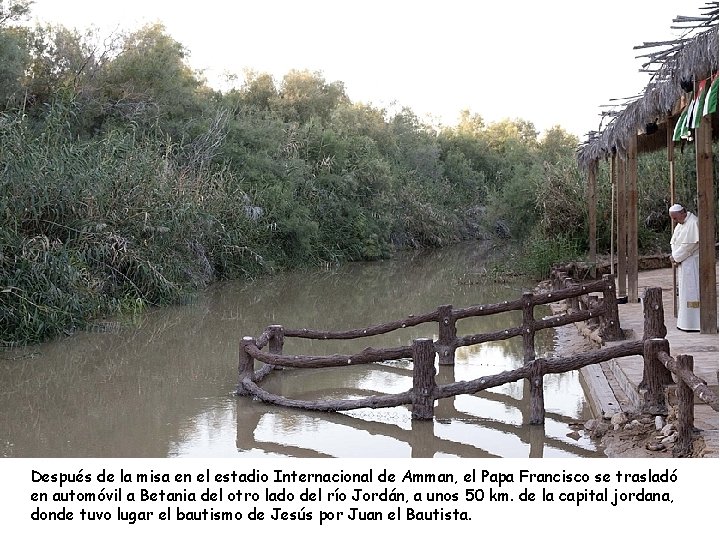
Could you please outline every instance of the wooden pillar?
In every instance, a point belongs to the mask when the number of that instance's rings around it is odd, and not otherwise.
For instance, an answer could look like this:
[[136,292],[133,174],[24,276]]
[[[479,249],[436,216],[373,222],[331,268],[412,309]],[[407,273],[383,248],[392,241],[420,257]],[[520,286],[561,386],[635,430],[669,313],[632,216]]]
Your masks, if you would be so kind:
[[433,340],[429,338],[421,338],[413,341],[412,346],[413,370],[412,419],[421,420],[430,420],[433,418],[434,401],[434,395],[436,387],[434,362],[435,356],[435,351]]
[[711,118],[708,114],[702,118],[700,127],[695,130],[697,185],[699,230],[700,243],[699,247],[700,285],[700,325],[701,333],[714,334],[718,333],[718,318],[715,247],[715,231],[717,222],[716,211],[716,201],[717,195],[713,190],[712,131]]
[[[676,204],[676,180],[674,156],[674,143],[673,136],[675,125],[672,121],[672,116],[668,114],[667,121],[667,157],[669,165],[670,199],[670,206]],[[677,269],[674,265],[672,268],[673,276],[673,291],[672,295],[673,301],[673,315],[676,319],[678,315],[677,280]],[[671,229],[675,228],[675,222],[671,220]]]
[[[684,382],[682,378],[678,377],[678,382],[676,390],[678,401],[678,438],[672,453],[676,457],[685,457],[691,454],[692,446],[692,433],[694,426],[694,391]],[[679,355],[676,360],[678,368],[692,372],[694,361],[693,357],[688,355]]]
[[614,154],[613,159],[617,165],[617,268],[618,296],[627,296],[627,206],[626,193],[627,189],[626,174],[626,159],[618,154]]
[[251,379],[254,374],[254,360],[248,353],[246,349],[246,344],[254,344],[255,342],[254,338],[245,336],[241,341],[239,347],[238,372],[238,382],[235,394],[241,396],[250,394],[242,385],[242,381],[247,378]]
[[628,284],[628,303],[637,303],[639,298],[638,293],[638,201],[637,178],[638,169],[637,164],[637,134],[633,133],[630,138],[628,146],[627,173],[627,262]]
[[616,214],[616,200],[617,178],[617,162],[614,155],[610,161],[611,200],[610,239],[610,274],[614,276],[616,275],[615,262],[616,261],[615,254]]
[[438,308],[439,316],[439,322],[438,353],[440,365],[454,365],[457,333],[455,319],[453,315],[453,305],[445,305]]
[[594,159],[589,168],[588,175],[588,209],[589,231],[589,261],[591,268],[591,277],[596,278],[597,252],[597,183],[598,161]]

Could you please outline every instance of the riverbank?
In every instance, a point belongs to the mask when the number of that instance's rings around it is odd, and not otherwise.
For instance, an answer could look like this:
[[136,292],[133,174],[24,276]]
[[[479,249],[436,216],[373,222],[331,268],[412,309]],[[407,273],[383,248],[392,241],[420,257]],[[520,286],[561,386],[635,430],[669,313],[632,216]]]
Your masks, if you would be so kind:
[[[657,417],[639,414],[641,397],[638,387],[642,379],[643,359],[639,355],[610,361],[599,365],[589,366],[581,370],[581,379],[590,402],[595,418],[583,426],[593,438],[600,439],[607,457],[671,457],[675,439],[673,396],[672,388],[668,390],[669,407],[667,416]],[[691,354],[695,361],[694,370],[716,393],[718,386],[718,346],[717,335],[680,332],[676,329],[672,304],[672,269],[663,268],[639,273],[638,281],[640,291],[650,287],[662,288],[665,319],[671,355]],[[692,457],[718,457],[718,413],[705,404],[695,401],[695,426],[698,430],[692,450]],[[575,333],[572,337],[559,340],[561,347],[560,356],[605,346],[595,333],[583,323],[577,323],[575,328],[567,327],[565,332]],[[620,323],[628,340],[641,339],[643,332],[643,316],[641,303],[629,303],[619,305]],[[560,312],[564,306],[556,305],[554,309]],[[606,345],[616,345],[618,341]]]

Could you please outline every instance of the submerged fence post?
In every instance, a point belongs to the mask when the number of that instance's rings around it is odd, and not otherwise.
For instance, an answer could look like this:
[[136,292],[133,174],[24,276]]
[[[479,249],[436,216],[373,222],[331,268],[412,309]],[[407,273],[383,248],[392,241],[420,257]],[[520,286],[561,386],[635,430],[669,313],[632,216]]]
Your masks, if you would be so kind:
[[[691,455],[692,445],[692,432],[694,428],[694,393],[692,388],[686,384],[682,378],[678,376],[678,383],[676,389],[678,401],[678,409],[677,413],[678,425],[678,438],[673,449],[673,455],[676,457],[685,457]],[[687,355],[679,355],[676,359],[678,367],[682,370],[686,370],[692,373],[694,365],[694,361],[693,356]]]
[[249,392],[243,387],[242,382],[244,379],[248,378],[252,379],[254,372],[254,359],[249,354],[246,349],[246,345],[255,343],[255,338],[246,336],[240,341],[239,348],[238,371],[238,382],[235,393],[240,396],[249,395]]
[[534,315],[534,308],[533,303],[534,295],[530,292],[525,292],[522,296],[523,307],[522,310],[522,331],[524,351],[524,363],[527,364],[535,359],[535,345],[534,338],[535,334]]
[[658,353],[662,351],[669,354],[669,344],[667,340],[663,338],[646,339],[643,343],[644,371],[643,381],[646,385],[640,391],[644,391],[643,408],[644,412],[652,414],[667,414],[667,408],[664,393],[664,387],[667,383],[664,375],[667,369],[658,357]]
[[434,365],[435,351],[433,340],[429,338],[420,338],[413,341],[412,346],[413,368],[412,413],[412,419],[425,420],[429,420],[433,418],[434,400],[434,395],[436,387],[435,378],[435,369]]
[[545,412],[544,403],[543,374],[544,375],[544,358],[537,358],[532,362],[531,373],[529,378],[530,390],[530,425],[537,425],[544,424],[544,416]]
[[[283,351],[284,341],[284,327],[281,325],[271,325],[267,328],[270,332],[270,336],[268,344],[270,354],[282,355]],[[275,366],[274,369],[281,370],[283,366]]]
[[602,277],[605,284],[603,291],[603,301],[605,312],[602,322],[603,326],[602,331],[602,337],[607,341],[615,341],[624,339],[622,330],[620,325],[615,283],[614,275],[610,274]]
[[438,308],[439,318],[438,316],[439,330],[438,347],[439,365],[454,365],[457,334],[456,325],[456,321],[453,315],[453,305],[445,305]]

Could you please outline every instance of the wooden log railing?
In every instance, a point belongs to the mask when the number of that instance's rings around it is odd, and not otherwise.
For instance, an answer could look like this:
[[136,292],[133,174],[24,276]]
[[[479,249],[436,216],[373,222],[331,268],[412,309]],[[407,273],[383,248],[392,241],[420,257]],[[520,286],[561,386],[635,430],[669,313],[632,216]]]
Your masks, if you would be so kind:
[[694,428],[694,417],[695,397],[707,404],[714,410],[718,412],[718,396],[708,387],[706,382],[693,373],[694,358],[689,355],[678,355],[677,360],[669,354],[670,346],[666,339],[667,331],[664,321],[664,311],[661,288],[648,288],[643,297],[644,327],[643,344],[644,369],[640,389],[643,396],[643,411],[652,414],[665,414],[667,410],[666,388],[674,384],[673,375],[677,378],[676,394],[678,399],[677,414],[678,439],[673,449],[673,455],[680,457],[690,455],[692,448],[692,435]]
[[[436,399],[466,393],[472,393],[522,379],[530,381],[531,424],[544,423],[543,375],[557,372],[557,366],[572,363],[566,358],[553,362],[535,357],[535,335],[537,331],[599,317],[610,319],[609,327],[620,329],[615,300],[614,281],[611,276],[597,281],[541,294],[525,293],[517,300],[456,309],[451,305],[444,305],[429,313],[409,316],[403,319],[358,329],[341,331],[325,331],[306,329],[285,329],[279,325],[269,326],[258,338],[246,337],[241,341],[238,365],[238,384],[235,392],[239,395],[252,395],[264,401],[287,406],[321,411],[387,407],[411,404],[413,419],[428,419],[433,417],[433,406]],[[411,357],[413,361],[413,386],[410,391],[394,395],[383,395],[351,400],[320,400],[316,401],[294,400],[271,394],[257,384],[275,369],[284,367],[321,368],[374,363]],[[483,377],[469,383],[473,391],[452,389],[465,387],[437,386],[435,382],[434,359],[437,353],[440,365],[453,365],[456,348],[523,336],[524,366],[511,372],[505,372],[493,377]],[[338,354],[322,356],[282,354],[284,339],[290,337],[321,340],[336,339],[341,340],[375,336],[429,322],[436,322],[438,326],[438,340],[425,339],[415,340],[411,346],[381,349],[367,348],[357,354],[347,355]],[[522,322],[520,326],[475,335],[457,336],[456,321],[466,318],[491,315],[511,311],[522,311]],[[589,309],[535,320],[534,307],[592,293],[601,292],[608,301]],[[600,351],[588,363],[600,362],[612,356]],[[265,365],[256,371],[253,366],[257,359]],[[616,351],[616,355],[635,354],[624,349]],[[639,341],[633,351],[642,350]],[[268,345],[268,352],[261,350]]]
[[[678,381],[678,440],[674,452],[678,456],[689,455],[692,443],[695,395],[718,411],[718,397],[693,371],[693,357],[680,354],[676,360],[670,356],[665,327],[661,288],[649,288],[644,295],[644,339],[567,357],[536,358],[534,336],[537,331],[591,319],[604,320],[603,327],[608,340],[621,336],[613,277],[607,275],[601,280],[584,284],[564,283],[564,288],[541,294],[525,293],[517,300],[455,309],[450,305],[441,306],[432,312],[365,328],[345,331],[324,331],[304,329],[285,329],[279,325],[269,326],[258,338],[244,337],[240,345],[236,394],[253,396],[267,403],[316,411],[344,411],[362,408],[379,408],[411,405],[413,420],[433,419],[434,401],[462,394],[471,394],[524,379],[530,382],[530,424],[543,424],[544,418],[543,377],[548,374],[561,373],[622,357],[642,355],[644,363],[643,379],[640,385],[644,403],[644,413],[666,414],[665,390],[675,376]],[[374,363],[400,359],[413,359],[413,384],[410,390],[396,394],[377,395],[356,399],[308,400],[291,399],[265,391],[257,384],[274,370],[286,367],[303,368],[321,368]],[[492,341],[507,339],[518,336],[523,338],[524,362],[521,368],[471,380],[438,385],[435,380],[434,358],[438,353],[440,365],[452,363],[457,348]],[[324,340],[333,339],[351,339],[378,335],[429,322],[439,323],[438,341],[424,338],[414,340],[412,345],[381,349],[367,348],[358,353],[349,355],[338,354],[321,356],[283,354],[284,338],[289,337]],[[496,314],[515,310],[523,311],[521,326],[485,333],[458,337],[455,323],[464,318]],[[577,301],[577,311],[536,320],[533,307],[561,300],[582,298],[593,292],[602,292],[603,302]],[[264,364],[259,370],[254,369],[256,359]]]
[[[602,280],[605,284],[605,288],[599,289],[591,284],[583,285],[570,276],[566,270],[557,267],[551,273],[551,281],[555,291],[576,291],[579,286],[583,294],[573,294],[563,299],[569,300],[569,308],[568,313],[592,311],[598,306],[602,306],[602,313],[588,321],[599,325],[601,338],[605,341],[611,341],[622,340],[624,336],[620,328],[615,285],[615,279],[613,275],[605,275]],[[602,292],[602,299],[590,295],[596,292]]]

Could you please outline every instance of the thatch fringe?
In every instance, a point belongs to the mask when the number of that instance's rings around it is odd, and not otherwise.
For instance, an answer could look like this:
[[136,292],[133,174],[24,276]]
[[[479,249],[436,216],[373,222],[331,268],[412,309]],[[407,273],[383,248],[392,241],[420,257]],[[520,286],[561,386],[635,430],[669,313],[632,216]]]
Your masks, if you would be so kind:
[[[625,155],[629,139],[643,129],[648,123],[661,121],[668,117],[685,93],[680,86],[681,81],[698,81],[706,78],[718,70],[718,2],[710,2],[704,10],[709,10],[709,14],[703,17],[691,18],[703,22],[696,25],[694,29],[707,28],[694,36],[670,42],[656,42],[656,45],[667,45],[666,50],[642,56],[650,59],[643,67],[659,62],[663,64],[658,68],[641,96],[627,102],[623,109],[602,113],[611,119],[601,132],[596,131],[588,133],[588,139],[578,148],[577,159],[579,166],[586,171],[594,161],[607,158],[617,151],[620,155]],[[691,20],[687,17],[677,17],[674,22]],[[654,45],[647,43],[635,48],[646,48]]]

